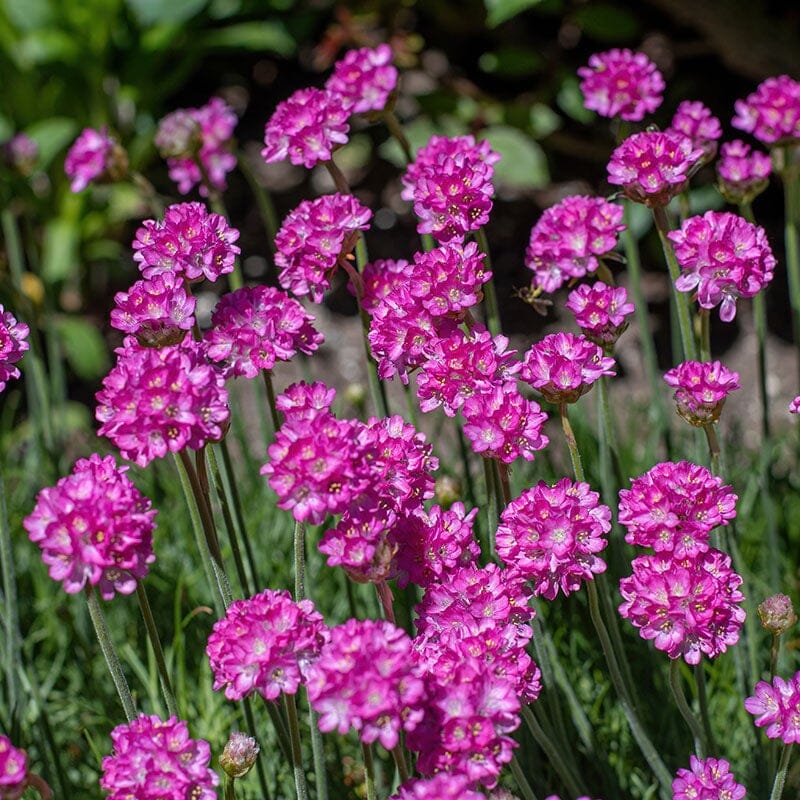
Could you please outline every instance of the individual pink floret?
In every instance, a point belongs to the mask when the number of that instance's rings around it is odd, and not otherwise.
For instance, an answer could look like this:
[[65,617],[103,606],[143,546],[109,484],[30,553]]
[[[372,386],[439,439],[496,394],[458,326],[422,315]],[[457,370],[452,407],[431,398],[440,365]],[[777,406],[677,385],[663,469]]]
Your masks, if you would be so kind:
[[580,278],[598,269],[601,257],[614,249],[617,245],[618,235],[626,226],[622,223],[623,209],[619,204],[610,203],[602,198],[575,195],[567,198],[545,210],[532,229],[525,257],[525,265],[534,272],[533,284],[546,292],[554,292],[571,278]]
[[680,103],[668,130],[681,134],[691,139],[694,146],[703,150],[705,161],[711,160],[716,153],[717,149],[716,141],[722,137],[722,130],[720,122],[702,102],[685,100]]
[[183,340],[187,331],[191,330],[195,321],[194,315],[196,299],[187,292],[183,278],[174,273],[166,272],[155,276],[150,280],[136,281],[127,292],[119,292],[114,296],[115,308],[109,313],[112,327],[135,336],[142,347],[158,347],[177,344]]
[[319,729],[324,732],[335,730],[342,735],[354,728],[362,742],[369,743],[378,740],[389,751],[398,744],[400,733],[412,731],[423,716],[421,704],[425,689],[424,684],[413,664],[411,639],[404,631],[386,620],[351,620],[330,629],[330,639],[310,669],[307,687],[310,706],[319,714]]
[[222,373],[207,361],[202,344],[186,340],[182,344],[155,349],[142,347],[131,337],[127,337],[122,347],[116,350],[117,362],[103,381],[103,388],[95,395],[98,403],[95,416],[102,424],[97,434],[108,437],[120,450],[123,456],[143,467],[152,460],[188,448],[198,450],[210,441],[220,441],[231,417]]
[[87,128],[82,131],[67,153],[64,167],[66,175],[71,181],[71,191],[75,193],[80,192],[93,182],[106,182],[121,179],[127,171],[127,156],[115,138],[110,135],[107,128],[103,127],[99,130]]
[[456,773],[440,772],[430,778],[413,778],[402,784],[388,800],[485,800],[485,795],[471,789],[471,783],[465,775]]
[[27,753],[23,750],[14,746],[8,737],[0,734],[0,799],[5,800],[20,800],[30,783],[29,778]]
[[612,350],[616,342],[628,326],[627,317],[631,315],[635,309],[633,304],[629,302],[626,290],[622,287],[611,287],[600,281],[596,281],[593,285],[582,284],[570,293],[565,306],[573,312],[577,323],[588,340],[598,345],[606,351]]
[[314,317],[307,313],[299,302],[276,288],[264,286],[242,288],[222,296],[212,314],[212,326],[205,334],[208,358],[215,362],[220,362],[228,374],[253,378],[262,370],[271,370],[277,361],[289,361],[298,351],[309,355],[316,351],[324,338],[313,326]]
[[0,304],[0,393],[4,390],[9,379],[18,379],[21,373],[16,365],[21,359],[30,346],[28,340],[30,330],[28,325],[18,321],[11,312],[5,310],[2,304]]
[[672,783],[673,800],[732,800],[742,800],[746,794],[746,790],[744,786],[736,782],[734,775],[730,771],[730,763],[723,759],[708,758],[702,760],[693,755],[690,758],[690,769],[681,768],[677,770],[676,776]]
[[240,700],[256,692],[268,700],[275,700],[282,694],[295,694],[306,681],[309,667],[317,657],[328,636],[328,631],[321,615],[310,600],[305,599],[295,602],[288,591],[268,589],[248,599],[235,601],[228,608],[225,617],[215,623],[207,644],[206,651],[214,677],[214,691],[224,689],[226,697],[231,700]]
[[665,382],[676,389],[674,396],[678,414],[689,423],[698,427],[716,422],[719,418],[725,401],[729,393],[740,388],[738,373],[730,371],[718,361],[712,362],[687,361],[668,371],[664,376]]
[[133,257],[144,277],[149,279],[166,272],[172,272],[192,283],[206,278],[213,282],[222,275],[232,272],[240,249],[235,243],[239,237],[239,231],[229,226],[226,219],[221,215],[209,212],[204,203],[192,202],[172,205],[167,208],[162,220],[145,220],[137,232],[131,248],[135,251]]
[[679,559],[691,558],[708,549],[709,534],[717,526],[726,525],[736,517],[736,496],[729,485],[724,485],[721,478],[713,475],[706,467],[683,461],[659,463],[641,476],[631,480],[631,489],[620,490],[619,523],[627,528],[626,540],[629,544],[653,548],[658,553],[668,553]]
[[384,110],[391,93],[395,90],[398,80],[398,71],[392,64],[393,53],[390,46],[384,43],[375,48],[363,48],[349,51],[335,64],[333,73],[326,83],[325,88],[333,94],[340,97],[344,108],[353,114]]
[[[393,296],[400,288],[408,283],[408,277],[410,273],[409,262],[404,259],[377,259],[365,265],[361,276],[363,293],[361,299],[362,308],[369,314],[374,313],[384,301]],[[348,289],[355,295],[355,289],[350,282]]]
[[288,160],[293,164],[312,168],[319,162],[330,161],[334,150],[348,141],[348,118],[350,111],[342,97],[334,92],[313,88],[299,89],[286,100],[280,103],[265,126],[264,147],[260,153],[267,163]]
[[97,586],[102,598],[110,601],[116,593],[130,594],[145,576],[154,560],[152,541],[156,511],[125,474],[127,466],[118,467],[113,456],[103,457],[93,453],[90,458],[77,460],[71,474],[60,479],[55,486],[42,489],[37,496],[35,509],[22,522],[31,540],[40,546],[44,563],[48,565],[50,578],[62,582],[66,593],[77,593],[87,585]]
[[524,492],[504,509],[496,534],[496,552],[511,572],[532,583],[534,594],[552,601],[560,591],[566,595],[578,590],[584,580],[592,580],[595,574],[605,572],[606,564],[597,554],[607,547],[607,535],[611,528],[611,510],[599,502],[599,495],[585,483],[574,483],[566,477],[550,487],[543,481]]
[[747,698],[744,703],[746,710],[755,717],[754,724],[759,727],[766,727],[767,738],[780,739],[786,744],[800,742],[800,672],[797,672],[789,681],[775,675],[771,684],[760,680],[755,688],[753,696]]
[[223,191],[227,188],[226,176],[236,165],[236,157],[231,151],[231,141],[238,117],[222,98],[214,97],[203,107],[182,109],[171,113],[161,120],[154,141],[156,146],[167,161],[170,179],[176,182],[181,194],[187,194],[195,185],[199,185],[199,193],[206,198],[210,190],[205,184],[206,179],[212,190]]
[[672,132],[646,131],[629,136],[613,152],[607,168],[609,184],[621,186],[624,193],[628,198],[652,208],[666,206],[673,197],[686,189],[693,168],[703,156],[703,149],[694,146],[688,137]]
[[687,218],[679,230],[669,232],[668,237],[674,243],[675,256],[683,272],[675,282],[676,289],[683,292],[697,291],[697,301],[702,308],[711,309],[719,305],[720,318],[727,323],[734,319],[738,297],[752,298],[772,280],[776,262],[763,228],[747,221],[743,217],[727,212],[708,211],[704,215]]
[[733,127],[749,132],[762,143],[770,145],[783,141],[800,138],[800,82],[785,75],[765,79],[745,100],[736,100],[735,105],[736,113],[732,121]]
[[572,403],[591,389],[592,385],[601,377],[615,375],[613,358],[603,355],[602,349],[582,335],[560,332],[545,337],[534,345],[525,353],[520,378],[541,392],[545,399],[555,404]]
[[743,579],[731,569],[730,556],[712,548],[692,558],[677,561],[670,555],[641,556],[632,561],[633,575],[620,581],[620,592],[624,600],[619,609],[620,616],[629,620],[645,640],[653,640],[656,649],[666,652],[671,659],[683,658],[689,664],[698,664],[703,654],[713,659],[737,642],[746,614],[741,604],[745,599],[739,588]]
[[108,800],[188,800],[216,800],[219,777],[210,767],[211,751],[209,743],[204,740],[195,740],[189,737],[187,724],[173,716],[163,722],[158,716],[141,714],[130,723],[117,726],[111,733],[114,749],[111,755],[103,758],[100,786],[108,795]]
[[329,411],[335,399],[336,390],[328,387],[320,381],[310,384],[304,382],[292,383],[282,394],[276,397],[276,408],[284,414],[286,421],[304,419],[311,419],[315,417],[322,411]]
[[770,155],[761,151],[752,150],[750,146],[741,140],[735,140],[722,144],[720,158],[717,164],[720,192],[732,203],[750,202],[766,189],[772,170],[772,161]]
[[309,295],[315,303],[322,302],[324,292],[330,288],[332,276],[343,258],[347,258],[355,246],[360,230],[367,230],[373,213],[357,201],[354,196],[335,193],[322,196],[311,201],[304,201],[295,209],[288,214],[275,238],[276,249],[275,264],[280,268],[279,281],[283,288],[298,296]]
[[592,55],[587,66],[579,69],[578,74],[581,79],[580,87],[584,97],[584,106],[604,117],[618,117],[627,121],[640,121],[648,114],[652,113],[662,104],[665,82],[655,64],[642,53],[616,48],[609,51]]

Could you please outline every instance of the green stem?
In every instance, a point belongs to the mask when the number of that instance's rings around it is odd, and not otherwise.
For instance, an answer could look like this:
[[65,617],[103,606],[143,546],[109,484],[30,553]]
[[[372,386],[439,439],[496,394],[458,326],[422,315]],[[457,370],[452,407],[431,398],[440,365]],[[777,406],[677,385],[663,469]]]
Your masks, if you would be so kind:
[[782,796],[788,769],[792,748],[792,742],[784,745],[769,800],[780,800]]
[[342,195],[349,195],[352,193],[349,185],[344,175],[332,158],[329,160],[322,163],[328,171],[334,183],[337,192]]
[[274,240],[278,230],[278,221],[271,195],[259,181],[246,156],[240,153],[238,157],[238,165],[255,199],[263,225],[267,234],[268,245],[272,254],[276,253],[276,248]]
[[10,527],[8,518],[4,479],[0,472],[0,567],[2,571],[3,598],[4,602],[3,620],[5,631],[5,659],[4,668],[6,683],[6,694],[5,702],[12,719],[21,713],[19,685],[20,654],[19,645],[19,623],[16,585]]
[[154,651],[162,692],[169,716],[180,716],[178,709],[174,691],[160,639],[146,591],[142,583],[137,581],[136,592],[138,601],[149,639]]
[[392,110],[384,110],[383,115],[383,119],[389,131],[398,143],[402,150],[407,163],[411,163],[414,157],[411,146],[406,136],[398,119]]
[[305,582],[305,535],[306,531],[304,522],[299,521],[295,521],[294,534],[294,575],[295,585],[294,589],[295,599],[297,602],[306,597]]
[[417,408],[414,396],[411,389],[410,383],[403,384],[403,389],[406,399],[409,416],[409,420],[415,429],[419,430],[419,422],[417,412]]
[[709,752],[708,745],[703,731],[688,703],[682,685],[680,675],[680,659],[671,659],[669,670],[669,684],[677,706],[692,734],[694,741],[697,756],[703,758],[705,753]]
[[[790,306],[792,310],[792,326],[795,347],[800,360],[800,233],[798,229],[800,222],[800,205],[797,194],[797,167],[790,163],[785,168],[782,173],[784,189],[785,209],[785,222],[784,235]],[[787,160],[792,159],[787,149]]]
[[538,800],[536,795],[523,771],[515,754],[513,754],[510,764],[511,770],[521,795],[524,800]]
[[774,680],[777,671],[780,643],[780,635],[773,634],[770,649],[770,681]]
[[705,308],[699,308],[700,327],[700,361],[708,363],[711,359],[710,332],[710,310]]
[[361,746],[364,759],[365,769],[365,778],[366,800],[376,800],[375,784],[374,777],[374,766],[371,748],[371,744],[362,742]]
[[226,774],[224,780],[224,800],[235,800],[235,791],[234,789],[235,779]]
[[700,715],[700,720],[702,724],[705,738],[709,751],[713,755],[717,755],[718,748],[711,725],[705,675],[705,669],[702,660],[694,669]]
[[317,800],[328,800],[329,795],[327,781],[327,772],[324,751],[324,744],[322,736],[318,726],[318,716],[314,709],[308,706],[311,741],[312,755],[315,778],[315,783]]
[[499,522],[501,505],[500,496],[500,488],[497,484],[495,477],[495,472],[493,460],[488,458],[482,458],[486,485],[487,497],[487,543],[489,551],[487,555],[490,557],[495,553],[494,538]]
[[397,768],[400,783],[406,782],[410,777],[409,769],[408,768],[402,746],[398,743],[392,750],[391,752]]
[[290,732],[292,751],[292,762],[297,800],[308,800],[308,792],[302,760],[302,751],[297,713],[294,695],[284,693],[283,697]]
[[703,429],[707,439],[711,463],[711,470],[713,474],[720,475],[720,450],[719,441],[716,433],[715,424],[714,422],[703,425]]
[[163,215],[164,211],[164,206],[158,193],[152,183],[144,175],[137,171],[131,171],[129,176],[134,185],[141,191],[151,211],[157,219]]
[[566,403],[559,403],[559,409],[562,427],[569,451],[571,461],[576,481],[585,482],[585,475],[580,454],[572,427],[569,421]]
[[[501,319],[499,305],[493,277],[484,284],[483,289],[484,296],[486,303],[486,308],[487,326],[493,337],[502,334]],[[480,250],[485,254],[484,267],[488,272],[492,269],[492,265],[489,245],[485,231],[482,227],[475,231],[475,238]]]
[[85,592],[90,616],[97,638],[123,708],[127,721],[132,722],[136,716],[135,705],[120,661],[113,644],[96,592],[92,586],[87,585]]
[[261,372],[266,390],[269,407],[273,426],[273,430],[277,433],[281,426],[281,422],[276,403],[276,398],[270,370],[261,370]]

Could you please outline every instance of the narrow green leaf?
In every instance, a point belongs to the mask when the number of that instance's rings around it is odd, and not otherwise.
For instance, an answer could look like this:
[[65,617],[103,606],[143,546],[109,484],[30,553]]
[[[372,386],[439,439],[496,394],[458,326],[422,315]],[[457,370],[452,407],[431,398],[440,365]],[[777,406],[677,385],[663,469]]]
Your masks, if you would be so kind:
[[543,0],[485,0],[485,4],[487,11],[487,24],[491,27],[495,27],[511,19],[520,13],[539,4]]
[[57,321],[57,327],[68,363],[82,380],[95,380],[106,372],[109,366],[109,358],[105,342],[98,328],[91,322],[83,318],[75,316],[64,316]]
[[42,258],[42,277],[46,283],[53,283],[67,278],[79,269],[78,251],[79,231],[72,221],[62,218],[56,218],[47,223],[45,230]]
[[296,42],[281,22],[267,20],[241,23],[210,31],[203,38],[203,43],[209,48],[227,48],[271,52],[284,57],[292,55],[296,48]]
[[172,24],[186,21],[195,15],[205,7],[207,0],[125,0],[143,28],[158,24]]

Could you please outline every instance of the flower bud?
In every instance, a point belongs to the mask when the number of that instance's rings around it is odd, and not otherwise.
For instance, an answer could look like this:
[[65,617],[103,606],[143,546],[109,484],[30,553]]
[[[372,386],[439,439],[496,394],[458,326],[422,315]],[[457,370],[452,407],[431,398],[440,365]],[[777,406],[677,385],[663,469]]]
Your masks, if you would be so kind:
[[757,608],[757,612],[761,620],[762,626],[774,635],[779,635],[785,632],[797,622],[798,618],[793,608],[791,600],[788,596],[779,593],[765,599]]
[[463,494],[463,488],[461,480],[454,476],[444,475],[436,479],[435,488],[436,497],[439,504],[446,510],[450,508],[454,503],[462,498]]
[[227,775],[232,778],[239,778],[245,776],[255,764],[260,748],[255,739],[240,732],[232,732],[219,759],[220,765]]

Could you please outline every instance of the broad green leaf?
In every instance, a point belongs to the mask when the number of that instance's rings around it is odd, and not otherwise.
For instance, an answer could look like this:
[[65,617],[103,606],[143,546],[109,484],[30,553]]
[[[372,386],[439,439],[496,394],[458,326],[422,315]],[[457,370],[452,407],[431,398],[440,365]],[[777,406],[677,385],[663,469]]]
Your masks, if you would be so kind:
[[560,109],[575,120],[584,124],[590,124],[595,118],[594,112],[586,109],[584,105],[584,97],[579,85],[577,78],[570,76],[563,81],[556,98],[556,102]]
[[[403,130],[410,144],[413,153],[426,144],[433,135],[448,136],[456,136],[463,135],[466,131],[465,126],[452,117],[446,116],[435,121],[428,117],[419,117],[407,124],[403,124]],[[405,167],[406,159],[399,144],[393,138],[384,142],[379,149],[380,156],[389,161],[398,167]]]
[[79,269],[78,249],[79,233],[77,226],[70,220],[62,218],[55,218],[48,222],[45,228],[42,256],[42,278],[47,283],[53,283],[69,277]]
[[74,140],[78,133],[78,125],[75,120],[67,117],[51,117],[32,124],[26,132],[37,144],[39,148],[38,162],[41,168],[46,169],[54,158]]
[[125,0],[141,25],[145,27],[157,24],[185,22],[190,19],[205,7],[207,0]]
[[594,2],[577,8],[572,17],[573,21],[582,29],[585,34],[598,41],[605,43],[616,43],[628,41],[636,37],[639,33],[640,27],[637,19],[632,12],[615,4],[604,2]]
[[524,11],[539,4],[543,0],[485,0],[485,4],[487,11],[487,24],[491,27],[495,27],[511,19],[515,16]]
[[271,52],[287,58],[294,53],[296,46],[295,40],[288,32],[282,23],[275,21],[253,21],[228,26],[208,32],[203,38],[204,44],[209,47],[227,48]]
[[550,178],[546,158],[542,149],[534,140],[518,129],[498,124],[485,129],[482,133],[482,138],[488,141],[493,149],[503,157],[495,166],[495,178],[497,182],[518,188],[538,188],[548,185]]
[[544,138],[560,128],[562,124],[561,117],[548,106],[542,103],[535,103],[530,110],[529,118],[533,136],[537,139]]
[[98,328],[91,322],[81,317],[73,316],[64,316],[57,321],[57,327],[67,361],[79,377],[84,380],[93,380],[101,376],[109,369],[109,358],[105,342]]

